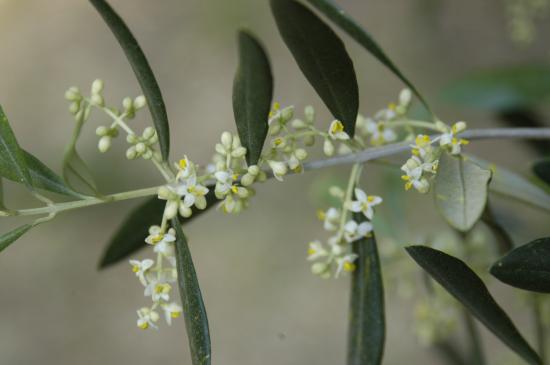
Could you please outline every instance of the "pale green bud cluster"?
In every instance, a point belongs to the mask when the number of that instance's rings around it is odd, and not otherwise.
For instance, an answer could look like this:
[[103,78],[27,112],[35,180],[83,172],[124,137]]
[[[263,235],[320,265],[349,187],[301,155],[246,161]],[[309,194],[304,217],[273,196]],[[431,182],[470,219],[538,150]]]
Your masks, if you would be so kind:
[[[126,157],[131,160],[135,159],[140,157],[146,160],[153,158],[159,152],[154,149],[158,141],[158,137],[156,131],[153,127],[146,127],[141,136],[133,134],[128,134],[126,140],[131,146],[127,149],[126,153]],[[156,159],[159,159],[158,155]]]

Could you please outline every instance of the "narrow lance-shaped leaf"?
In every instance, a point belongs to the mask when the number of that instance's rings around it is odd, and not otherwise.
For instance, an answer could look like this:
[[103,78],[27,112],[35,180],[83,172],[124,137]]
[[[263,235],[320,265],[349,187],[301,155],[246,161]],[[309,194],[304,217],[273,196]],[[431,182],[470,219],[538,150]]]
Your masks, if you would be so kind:
[[409,255],[434,279],[459,301],[465,306],[468,311],[482,323],[504,343],[524,359],[529,364],[542,365],[541,359],[521,335],[509,317],[494,299],[481,279],[461,260],[437,250],[423,246],[410,246],[406,248]]
[[240,139],[243,146],[247,148],[247,165],[254,165],[258,162],[268,131],[268,121],[273,95],[273,78],[268,57],[260,43],[253,35],[246,31],[241,31],[238,36],[239,44],[239,66],[233,84],[233,111]]
[[545,159],[535,163],[533,167],[533,170],[536,176],[550,187],[550,159]]
[[[160,200],[156,196],[149,198],[145,203],[141,204],[130,213],[118,229],[109,243],[98,266],[102,268],[115,264],[133,253],[146,246],[145,239],[148,235],[148,228],[154,225],[159,225],[163,215],[166,201]],[[216,199],[213,187],[209,186],[210,191],[206,196],[207,202],[207,206],[206,210],[199,210],[193,207],[191,217],[182,219],[181,222],[184,224],[194,219],[215,205]]]
[[331,28],[327,25],[305,6],[293,0],[270,0],[271,6],[280,34],[304,75],[336,119],[343,123],[345,131],[353,138],[354,135],[359,102],[357,81],[353,64],[347,52],[343,43]]
[[168,161],[170,143],[169,124],[164,101],[158,84],[151,68],[142,50],[137,41],[127,26],[122,19],[105,0],[89,0],[100,14],[111,30],[122,48],[134,72],[148,103],[148,106],[152,116],[159,139],[160,150],[164,161]]
[[503,196],[509,197],[526,204],[548,211],[550,211],[550,195],[542,189],[522,176],[501,166],[495,165],[488,162],[472,156],[466,157],[484,168],[491,169],[492,173],[492,179],[489,187],[491,191]]
[[0,107],[0,175],[4,176],[10,174],[16,176],[16,181],[25,184],[27,188],[31,190],[33,189],[32,180],[22,151],[10,126],[7,118],[1,106]]
[[[370,237],[353,242],[353,252],[359,256],[355,261],[356,269],[352,274],[351,283],[351,293],[348,338],[347,365],[378,365],[382,363],[385,339],[385,324],[384,293],[381,269],[376,240],[374,234]],[[355,215],[360,220],[364,220],[364,216]]]
[[463,232],[469,231],[472,227],[480,218],[486,206],[488,186],[491,176],[491,172],[482,168],[460,156],[455,157],[444,153],[439,160],[439,165],[435,183],[435,191],[436,205],[439,211],[451,226]]
[[208,320],[193,262],[186,238],[180,225],[178,218],[173,218],[172,224],[176,231],[176,262],[178,278],[178,283],[184,315],[193,365],[207,365],[211,364],[211,347]]
[[0,252],[1,252],[17,240],[32,228],[33,228],[33,224],[28,224],[21,226],[7,233],[0,236]]
[[312,5],[337,25],[362,46],[391,71],[414,92],[425,107],[431,114],[431,110],[424,98],[413,84],[404,75],[382,49],[370,34],[331,0],[306,0]]
[[550,293],[550,237],[538,239],[517,248],[513,250],[496,262],[491,268],[490,273],[501,281],[509,285],[526,290],[544,293]]

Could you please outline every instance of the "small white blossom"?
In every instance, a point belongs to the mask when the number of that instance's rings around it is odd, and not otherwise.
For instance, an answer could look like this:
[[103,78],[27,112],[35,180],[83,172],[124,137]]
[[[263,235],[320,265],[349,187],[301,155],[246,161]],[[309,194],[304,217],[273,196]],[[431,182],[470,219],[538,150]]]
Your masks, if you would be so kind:
[[347,272],[351,272],[355,271],[356,267],[355,263],[353,262],[357,259],[358,255],[351,253],[336,259],[336,263],[337,269],[336,267],[335,277],[338,277],[342,272],[343,271]]
[[370,220],[372,220],[374,213],[373,207],[382,203],[382,198],[376,196],[368,195],[362,190],[358,188],[354,190],[357,201],[352,201],[349,208],[353,212],[361,212]]
[[325,249],[320,241],[316,240],[309,243],[308,254],[308,260],[316,260],[320,258],[325,257],[329,255],[329,252]]
[[344,229],[344,237],[347,242],[352,242],[367,236],[372,232],[373,228],[371,223],[366,221],[361,223],[360,224],[353,220],[350,220],[345,224]]
[[441,147],[445,147],[450,148],[451,154],[456,155],[461,154],[461,146],[469,143],[467,140],[458,138],[455,136],[465,130],[467,127],[466,123],[461,121],[454,124],[450,129],[450,130],[440,136],[439,142]]
[[331,138],[335,140],[349,140],[350,138],[348,134],[344,131],[344,126],[342,122],[338,120],[334,120],[330,125],[328,133]]
[[158,313],[148,308],[144,307],[137,311],[138,318],[137,323],[137,325],[139,328],[144,330],[150,327],[157,328],[156,324],[154,323],[158,321],[159,317]]
[[129,260],[129,262],[132,266],[132,270],[136,275],[139,279],[140,281],[143,285],[147,285],[146,277],[145,276],[150,268],[154,266],[154,261],[150,259],[146,259],[142,261],[136,260]]
[[168,325],[171,325],[172,321],[172,319],[178,318],[181,316],[182,312],[182,307],[176,303],[170,303],[162,306],[165,315],[165,319]]

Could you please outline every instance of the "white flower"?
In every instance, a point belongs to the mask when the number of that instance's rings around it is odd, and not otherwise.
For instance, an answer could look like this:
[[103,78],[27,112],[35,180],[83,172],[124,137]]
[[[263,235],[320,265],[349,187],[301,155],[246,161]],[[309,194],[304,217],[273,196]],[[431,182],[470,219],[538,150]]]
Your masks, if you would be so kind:
[[328,251],[325,249],[320,241],[316,240],[309,243],[308,254],[308,260],[312,261],[329,255]]
[[352,242],[364,237],[368,236],[371,231],[372,233],[373,227],[370,222],[363,222],[359,224],[355,220],[350,220],[345,224],[344,229],[344,237],[347,242]]
[[162,306],[165,315],[165,319],[168,325],[171,325],[172,321],[172,319],[180,317],[182,313],[182,307],[179,305],[175,303],[170,303]]
[[195,175],[195,167],[194,163],[187,158],[187,156],[184,156],[184,158],[180,160],[176,167],[177,167],[178,171],[176,178],[179,180],[184,179],[186,179],[194,175]]
[[426,172],[434,174],[436,173],[438,165],[438,160],[430,162],[423,162],[418,156],[413,156],[407,160],[407,162],[400,169],[405,172],[406,175],[401,176],[402,180],[406,181],[405,186],[405,190],[409,190],[413,187],[421,193],[426,193],[429,191],[430,185],[429,181],[424,177],[424,173]]
[[330,231],[336,231],[338,228],[338,226],[341,214],[339,210],[333,207],[330,207],[326,212],[322,211],[323,210],[318,211],[318,218],[324,222],[323,226],[325,230]]
[[442,147],[449,147],[451,154],[456,155],[461,154],[461,146],[470,143],[466,140],[457,138],[456,135],[460,133],[466,129],[466,123],[461,121],[456,123],[452,126],[448,132],[442,134],[439,139],[440,145]]
[[434,159],[433,153],[433,149],[431,145],[434,141],[431,141],[429,135],[418,135],[415,139],[415,144],[411,145],[412,149],[412,153],[413,155],[421,158],[426,161],[430,161]]
[[337,120],[334,120],[330,125],[328,133],[331,138],[337,140],[349,140],[350,138],[348,134],[344,131],[344,126],[341,121]]
[[365,128],[367,132],[371,135],[370,141],[372,145],[380,145],[389,142],[396,141],[397,137],[396,133],[390,128],[386,127],[386,123],[382,122],[377,122],[367,117],[366,122]]
[[144,307],[137,311],[138,318],[137,322],[137,326],[141,329],[146,329],[150,327],[157,328],[157,327],[154,323],[158,321],[159,317],[158,313],[148,308]]
[[287,174],[288,170],[286,164],[280,161],[268,160],[268,164],[272,171],[275,178],[280,181],[283,181],[283,176]]
[[341,257],[336,258],[336,262],[337,268],[335,273],[335,277],[338,277],[341,273],[342,271],[351,272],[355,271],[356,267],[355,263],[353,262],[357,259],[358,255],[351,253],[353,254],[348,254]]
[[145,276],[148,270],[154,265],[154,261],[150,259],[146,259],[142,261],[136,260],[129,260],[129,262],[132,266],[132,270],[136,275],[139,279],[140,281],[143,285],[147,285],[147,282]]
[[154,302],[159,302],[161,301],[168,302],[170,298],[170,293],[172,288],[170,284],[162,282],[152,281],[146,286],[144,293],[145,296],[151,296]]
[[178,193],[184,198],[183,203],[185,206],[190,208],[194,205],[200,209],[206,209],[206,200],[205,195],[208,193],[209,189],[202,185],[197,183],[195,175],[191,175],[178,189]]
[[374,213],[373,207],[382,203],[382,198],[376,196],[368,195],[362,190],[357,187],[354,191],[357,199],[356,201],[352,201],[350,205],[350,210],[353,212],[361,212],[370,220],[372,220]]

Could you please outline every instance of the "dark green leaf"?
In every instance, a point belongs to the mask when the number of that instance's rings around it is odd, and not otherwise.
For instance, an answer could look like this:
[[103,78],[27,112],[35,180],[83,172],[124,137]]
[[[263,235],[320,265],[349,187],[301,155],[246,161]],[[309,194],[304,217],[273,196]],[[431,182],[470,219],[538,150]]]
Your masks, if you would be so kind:
[[505,168],[471,156],[467,157],[477,164],[492,171],[492,179],[489,187],[491,191],[501,195],[513,198],[519,201],[550,212],[550,195],[543,190],[520,175]]
[[267,134],[269,113],[271,106],[273,94],[273,80],[269,61],[267,55],[258,40],[250,32],[242,31],[238,35],[239,43],[239,67],[234,80],[233,89],[233,109],[238,131],[242,145],[247,148],[247,163],[252,166],[258,163]]
[[151,113],[159,139],[161,153],[164,161],[168,161],[170,142],[169,124],[165,106],[160,89],[152,70],[144,54],[137,41],[127,26],[122,19],[105,0],[89,0],[100,14],[111,30],[122,48],[133,70],[142,89],[143,93],[147,100],[149,109]]
[[500,223],[496,218],[489,204],[487,204],[486,208],[483,214],[481,219],[487,226],[491,231],[493,235],[499,250],[499,252],[504,253],[514,248],[514,243],[511,237],[506,230]]
[[405,249],[415,261],[452,295],[465,306],[467,310],[508,346],[519,355],[528,363],[538,365],[542,364],[541,359],[524,339],[508,316],[496,302],[481,279],[461,260],[437,250],[423,246],[410,246]]
[[7,248],[9,246],[17,240],[32,228],[33,228],[33,224],[27,224],[22,226],[21,226],[12,231],[9,232],[1,236],[0,237],[0,252]]
[[342,42],[330,27],[329,27],[305,6],[293,0],[270,0],[271,7],[281,36],[294,57],[301,70],[336,119],[340,120],[343,124],[346,132],[353,138],[359,102],[358,95],[358,87],[353,64]]
[[404,83],[413,91],[429,112],[430,108],[423,97],[416,88],[403,74],[395,65],[382,49],[366,30],[364,29],[354,20],[347,14],[336,4],[331,0],[306,0],[312,5],[326,16],[343,30],[357,42],[361,45],[400,79]]
[[31,176],[30,176],[23,153],[10,126],[7,118],[1,106],[0,107],[0,175],[5,176],[9,174],[15,176],[17,182],[25,184],[27,188],[31,190],[33,189]]
[[496,111],[531,107],[547,100],[550,95],[550,67],[541,65],[527,65],[497,69],[484,70],[473,72],[450,84],[442,92],[442,97],[445,101],[468,107]]
[[[162,218],[166,202],[155,197],[152,197],[132,211],[127,217],[121,225],[110,241],[102,258],[99,264],[100,268],[104,268],[120,261],[140,249],[146,246],[145,239],[148,235],[149,226],[159,225]],[[209,186],[210,190],[206,197],[207,201],[207,206],[206,210],[199,210],[193,207],[193,213],[190,218],[182,219],[182,225],[190,221],[215,205],[216,199],[213,187]]]
[[351,284],[351,294],[349,323],[347,365],[378,365],[382,363],[385,339],[385,324],[384,293],[381,269],[376,240],[374,236],[353,242],[353,252],[359,256],[355,261],[356,268],[352,275]]
[[211,364],[211,347],[209,329],[207,316],[203,300],[191,255],[186,238],[180,225],[178,218],[174,218],[172,224],[176,231],[176,257],[179,289],[184,315],[193,365],[207,365]]
[[469,231],[472,227],[479,219],[484,211],[487,200],[487,186],[491,177],[491,172],[482,168],[468,160],[460,156],[455,157],[445,153],[441,156],[435,183],[436,207],[451,226],[463,232]]
[[530,242],[511,251],[492,266],[490,272],[501,281],[515,287],[527,290],[544,293],[550,293],[550,237],[546,237]]
[[535,163],[533,167],[533,170],[535,174],[539,179],[543,181],[549,186],[550,186],[550,159],[545,159]]

